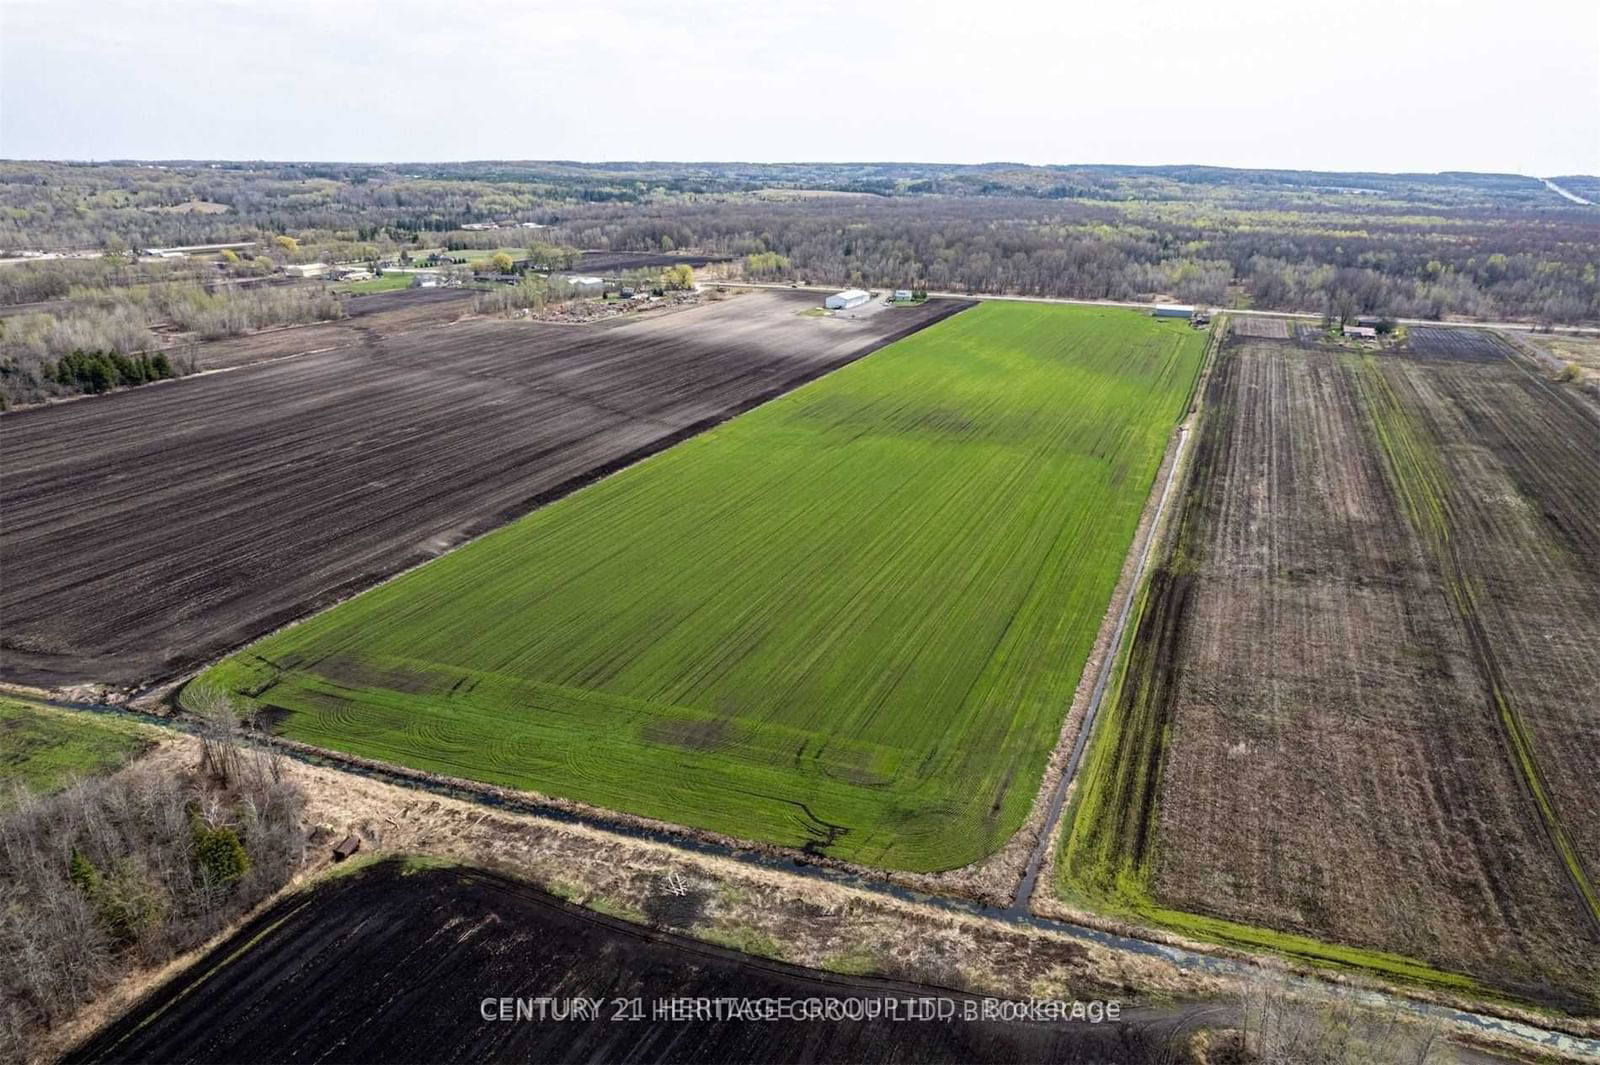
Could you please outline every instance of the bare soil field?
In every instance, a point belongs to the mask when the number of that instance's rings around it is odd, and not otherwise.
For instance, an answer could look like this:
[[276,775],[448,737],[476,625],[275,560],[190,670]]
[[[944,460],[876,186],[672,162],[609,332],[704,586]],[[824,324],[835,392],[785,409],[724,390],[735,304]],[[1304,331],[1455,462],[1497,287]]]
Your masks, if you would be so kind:
[[0,415],[0,477],[3,650],[0,678],[49,687],[89,681],[131,687],[178,673],[884,345],[968,305],[949,300],[912,312],[858,319],[811,318],[796,312],[815,301],[807,294],[750,294],[659,318],[582,328],[486,320],[370,338],[370,342],[79,402]]
[[337,321],[267,330],[235,337],[189,344],[184,352],[193,356],[201,370],[232,368],[276,358],[367,344],[418,329],[451,323],[471,310],[474,289],[403,290],[350,297],[345,301],[346,318]]
[[[514,880],[465,867],[412,869],[389,860],[283,900],[64,1059],[69,1062],[446,1061],[574,1061],[751,1062],[774,1061],[1171,1061],[1171,1021],[1029,1023],[997,1020],[758,1020],[671,1015],[673,1000],[773,999],[891,1003],[905,1011],[915,999],[981,1009],[982,1000],[923,986],[816,972],[659,932],[584,910]],[[499,1015],[500,999],[553,999],[561,1016]],[[595,1014],[568,1015],[571,1001],[580,997],[598,1002]]]
[[1496,335],[1487,330],[1454,328],[1434,326],[1410,326],[1407,331],[1407,347],[1412,355],[1422,358],[1438,358],[1453,362],[1480,361],[1499,364],[1510,354],[1503,341]]
[[[1600,1011],[1600,934],[1592,893],[1600,868],[1600,560],[1600,409],[1527,369],[1483,330],[1414,329],[1409,353],[1355,354],[1248,337],[1231,340],[1214,370],[1192,480],[1167,563],[1155,574],[1099,782],[1103,817],[1078,827],[1063,868],[1067,893],[1106,898],[1142,881],[1146,910],[1180,911],[1412,958],[1507,994],[1581,1013]],[[1106,886],[1120,868],[1124,888]]]
[[1230,329],[1233,336],[1290,340],[1292,333],[1292,321],[1284,318],[1273,318],[1249,315],[1230,317]]

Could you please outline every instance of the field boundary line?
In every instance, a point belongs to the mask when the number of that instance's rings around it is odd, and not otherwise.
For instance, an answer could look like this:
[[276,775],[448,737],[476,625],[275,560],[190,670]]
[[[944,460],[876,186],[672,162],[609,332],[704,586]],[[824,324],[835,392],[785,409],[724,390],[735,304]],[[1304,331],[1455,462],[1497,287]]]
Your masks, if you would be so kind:
[[[928,298],[947,298],[986,301],[1009,301],[1142,310],[1149,311],[1159,305],[1157,301],[1141,302],[1024,295],[1005,293],[965,293],[929,290]],[[1542,328],[1541,323],[1533,321],[1419,319],[1415,318],[1396,318],[1396,324],[1459,328],[1534,332]],[[1219,308],[1216,314],[1274,318],[1287,318],[1305,321],[1320,321],[1325,318],[1322,312],[1249,308]],[[727,288],[763,288],[832,293],[838,290],[838,285],[792,284],[780,282],[759,282],[726,280],[714,283]],[[1563,325],[1556,331],[1579,335],[1600,335],[1600,326],[1578,325]]]
[[[686,853],[717,857],[789,875],[868,892],[913,905],[1052,932],[1127,954],[1162,959],[1187,971],[1222,976],[1248,976],[1265,971],[1281,974],[1280,955],[1213,942],[1186,939],[1157,928],[1128,928],[1111,922],[1101,925],[980,903],[963,897],[915,890],[876,872],[799,854],[783,855],[774,848],[738,843],[706,832],[597,809],[570,809],[544,801],[544,796],[433,774],[247,731],[239,737],[243,743],[270,747],[298,762],[560,824],[574,825],[631,839],[657,843]],[[1600,1059],[1600,1039],[1530,1021],[1533,1011],[1510,1003],[1505,1013],[1491,1012],[1498,1003],[1447,997],[1426,989],[1362,974],[1376,984],[1352,984],[1346,972],[1291,957],[1299,965],[1287,977],[1302,987],[1348,998],[1373,1008],[1391,1008],[1564,1052]],[[195,736],[202,728],[188,717],[159,716],[117,705],[66,701],[30,696],[50,705],[85,713],[134,718],[176,732]],[[282,895],[267,899],[249,919]]]
[[[1373,978],[1425,986],[1444,993],[1496,996],[1492,989],[1462,984],[1463,974],[1436,968],[1405,955],[1352,948],[1335,940],[1312,935],[1285,934],[1268,926],[1220,920],[1190,910],[1162,907],[1148,896],[1146,859],[1137,864],[1116,858],[1102,876],[1116,878],[1114,885],[1073,881],[1067,894],[1036,902],[1036,911],[1063,919],[1096,923],[1142,935],[1169,936],[1187,945],[1197,942],[1281,957],[1295,963],[1342,971],[1359,971]],[[1098,733],[1089,743],[1115,747],[1121,730],[1152,726],[1110,715],[1125,711],[1117,697],[1136,703],[1126,686],[1135,661],[1131,653],[1120,664],[1119,683]],[[1055,861],[1059,872],[1073,837],[1074,819],[1086,815],[1077,805],[1069,805],[1064,812],[1064,829],[1057,833]],[[1183,554],[1181,508],[1169,529],[1169,552]],[[1098,781],[1090,776],[1080,782],[1074,803],[1097,798]],[[1189,476],[1191,484],[1201,457],[1208,411],[1201,413],[1197,445]],[[1140,825],[1118,824],[1101,834],[1118,842],[1125,834],[1142,830]],[[1149,811],[1141,815],[1141,826],[1153,820],[1158,795],[1148,795]],[[1099,800],[1114,810],[1125,796],[1113,791],[1111,798]],[[1147,779],[1159,779],[1160,761],[1153,761]],[[1104,808],[1088,813],[1098,822],[1106,816]],[[1152,741],[1158,754],[1164,745],[1159,738]],[[1095,752],[1090,748],[1088,766],[1093,770]],[[1162,572],[1158,567],[1147,590]]]
[[1028,913],[1041,871],[1053,868],[1057,846],[1058,826],[1106,693],[1118,671],[1129,620],[1147,582],[1152,557],[1165,542],[1165,521],[1173,491],[1180,478],[1185,486],[1190,443],[1201,416],[1201,398],[1215,358],[1229,329],[1225,315],[1214,326],[1184,405],[1184,416],[1175,429],[1175,438],[1165,477],[1158,490],[1154,485],[1147,506],[1153,508],[1142,542],[1137,539],[1130,547],[1129,556],[1138,559],[1121,600],[1115,590],[1107,609],[1107,618],[1115,617],[1110,639],[1102,653],[1086,709],[1072,737],[1070,751],[1059,777],[1053,783],[1043,782],[1040,789],[1049,793],[1047,812],[1011,902],[1011,909]]
[[[178,706],[183,686],[220,662],[269,637],[285,631],[418,570],[583,489],[665,453],[678,446],[873,355],[893,343],[952,318],[977,305],[973,300],[952,299],[931,316],[897,328],[842,358],[818,365],[812,373],[799,373],[725,411],[684,426],[487,515],[467,527],[461,539],[445,549],[376,580],[360,576],[325,591],[327,598],[312,608],[296,612],[290,617],[265,618],[268,627],[240,642],[127,691],[125,702],[132,708],[156,713],[161,705]],[[93,681],[54,689],[67,693],[95,689]],[[27,690],[48,691],[52,689],[23,685]]]

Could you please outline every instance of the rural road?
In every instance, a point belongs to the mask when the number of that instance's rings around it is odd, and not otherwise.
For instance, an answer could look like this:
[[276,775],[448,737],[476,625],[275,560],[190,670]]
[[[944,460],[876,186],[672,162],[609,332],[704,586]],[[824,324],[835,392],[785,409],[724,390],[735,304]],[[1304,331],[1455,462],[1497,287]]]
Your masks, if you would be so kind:
[[1116,622],[1112,637],[1102,658],[1090,700],[1067,762],[1053,789],[1043,826],[1031,852],[1011,907],[1011,912],[1026,914],[1045,858],[1064,807],[1065,797],[1076,774],[1115,666],[1128,622],[1149,562],[1160,539],[1159,532],[1190,438],[1190,425],[1186,423],[1177,429],[1178,438],[1164,484],[1142,546],[1138,562]]
[[[534,801],[508,800],[491,794],[418,779],[399,770],[352,762],[333,752],[288,750],[291,757],[419,790],[447,794],[488,807],[500,807],[562,823],[583,823],[608,832],[658,841],[687,852],[711,854],[944,909],[970,913],[993,920],[1035,927],[1133,955],[1160,958],[1185,970],[1243,977],[1262,971],[1250,958],[1176,947],[1162,942],[1034,915],[1026,909],[1043,866],[1046,847],[1063,808],[1067,789],[1079,766],[1092,725],[1108,686],[1117,649],[1124,638],[1134,597],[1131,593],[1121,607],[1108,652],[1097,676],[1088,709],[1067,764],[1051,796],[1045,825],[1027,864],[1017,895],[1008,907],[983,906],[963,899],[922,895],[886,880],[799,863],[791,859],[749,852],[672,833],[549,808]],[[1347,998],[1364,1006],[1404,1012],[1483,1032],[1513,1038],[1556,1053],[1600,1057],[1600,1039],[1584,1038],[1546,1028],[1415,999],[1402,994],[1354,988],[1341,978],[1310,973],[1289,978],[1297,986]],[[1130,587],[1130,594],[1144,578],[1186,453],[1193,442],[1192,420],[1180,428],[1173,456]],[[1005,296],[981,296],[972,298],[1137,308],[1147,308],[1148,304]],[[1229,311],[1233,314],[1316,319],[1320,315]],[[58,702],[88,711],[126,713],[122,708]],[[757,283],[729,286],[792,290],[798,286]],[[1518,329],[1528,326],[1502,323],[1445,323]],[[153,719],[156,724],[184,730],[185,724],[168,719]],[[807,290],[822,292],[833,289],[808,285]]]
[[[416,790],[564,824],[579,824],[630,838],[658,842],[689,853],[711,855],[796,876],[879,894],[914,904],[1040,929],[1131,955],[1161,959],[1185,971],[1248,979],[1267,973],[1293,987],[1347,999],[1363,1007],[1401,1013],[1530,1044],[1547,1051],[1600,1059],[1600,1040],[1391,992],[1361,988],[1342,978],[1305,970],[1293,973],[1276,967],[1264,968],[1248,956],[1211,953],[1006,908],[984,905],[960,898],[925,894],[879,879],[655,829],[548,806],[532,799],[510,798],[423,777],[400,768],[355,761],[331,750],[278,744],[276,749],[293,760],[364,776]],[[137,718],[141,722],[188,733],[198,733],[199,725],[176,719],[151,716],[114,705],[42,699],[50,705],[87,712]]]
[[[943,298],[1027,302],[1150,310],[1159,304],[1153,302],[1097,300],[981,293],[963,293],[928,290],[929,298]],[[1532,332],[1538,328],[1538,323],[1505,321],[1464,321],[1406,318],[1395,318],[1396,323],[1406,325],[1490,329]],[[730,288],[765,288],[832,293],[838,291],[837,286],[801,285],[770,282],[726,281],[702,281],[702,285],[719,285]],[[1321,321],[1321,313],[1309,312],[1220,308],[1216,313],[1242,316]],[[1559,331],[1565,333],[1600,334],[1600,326],[1562,326]]]

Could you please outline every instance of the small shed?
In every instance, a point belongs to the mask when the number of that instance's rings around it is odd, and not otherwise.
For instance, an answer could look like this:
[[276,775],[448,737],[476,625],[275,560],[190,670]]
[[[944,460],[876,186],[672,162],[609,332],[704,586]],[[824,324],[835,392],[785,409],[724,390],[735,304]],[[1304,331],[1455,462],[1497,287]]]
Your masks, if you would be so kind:
[[411,275],[410,287],[416,288],[437,287],[442,283],[439,274],[427,271],[418,271]]
[[574,290],[582,294],[591,294],[603,292],[605,285],[603,278],[595,276],[572,276],[566,279]]
[[855,308],[866,304],[871,298],[869,293],[860,289],[847,289],[829,296],[825,300],[825,309],[836,310]]
[[351,834],[333,848],[332,857],[335,862],[341,862],[352,856],[360,850],[361,840],[357,835]]
[[1190,305],[1168,304],[1157,304],[1153,311],[1154,316],[1160,318],[1170,318],[1189,319],[1194,316],[1195,308]]
[[1343,327],[1343,336],[1348,338],[1367,339],[1376,339],[1377,335],[1376,329],[1372,327],[1356,325],[1347,325]]
[[912,291],[903,289],[894,291],[893,298],[894,302],[911,302],[914,298]]

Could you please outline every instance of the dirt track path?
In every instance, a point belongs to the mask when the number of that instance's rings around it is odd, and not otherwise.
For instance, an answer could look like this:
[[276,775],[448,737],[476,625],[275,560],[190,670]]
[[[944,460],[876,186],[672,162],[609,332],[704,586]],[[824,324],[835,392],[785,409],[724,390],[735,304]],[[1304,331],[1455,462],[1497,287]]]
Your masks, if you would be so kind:
[[1077,732],[1066,766],[1053,788],[1044,824],[1034,845],[1013,899],[1011,910],[1018,913],[1028,913],[1040,873],[1051,850],[1068,791],[1076,775],[1116,664],[1129,619],[1148,565],[1160,541],[1162,522],[1182,467],[1191,434],[1192,417],[1178,428],[1175,449],[1153,516],[1141,547],[1138,563],[1124,598],[1109,645],[1102,657],[1088,709]]
[[[434,797],[447,806],[480,811],[466,824],[509,840],[521,851],[497,854],[497,860],[518,864],[513,854],[553,847],[551,840],[571,834],[580,840],[577,849],[556,850],[549,860],[565,875],[576,875],[577,863],[590,862],[607,871],[637,866],[640,854],[656,854],[669,870],[702,867],[745,870],[769,883],[781,883],[809,898],[841,892],[880,901],[887,908],[919,912],[918,929],[943,920],[976,921],[979,926],[1061,936],[1082,944],[1099,958],[1129,959],[1104,971],[1133,987],[1151,974],[1139,964],[1168,968],[1197,980],[1275,981],[1288,990],[1346,1000],[1360,1006],[1440,1023],[1458,1031],[1560,1054],[1600,1060],[1600,1036],[1581,1035],[1536,1023],[1536,1015],[1497,1015],[1405,993],[1402,989],[1377,989],[1347,978],[1303,970],[1289,972],[1276,959],[1262,959],[1231,950],[1148,938],[907,889],[894,883],[698,838],[551,807],[537,800],[490,793],[490,789],[428,780],[410,770],[354,762],[340,753],[305,748],[284,750],[302,773],[314,774],[313,793],[377,827],[387,823],[388,809],[401,818],[390,846],[409,853],[455,854],[449,838],[430,826],[407,823],[405,811],[423,806],[416,799]],[[89,712],[128,715],[123,707],[51,701],[53,705]],[[187,735],[194,727],[187,722],[138,714],[138,719]],[[1169,978],[1155,986],[1179,991]],[[1007,952],[1008,966],[1016,965],[1017,955]],[[1578,1031],[1594,1030],[1579,1023]]]
[[[966,1020],[965,1010],[982,1011],[985,998],[911,981],[820,972],[632,923],[566,902],[515,879],[468,867],[415,870],[393,861],[316,885],[310,892],[283,898],[65,1057],[66,1061],[124,1060],[211,1061],[279,1060],[315,1054],[324,1060],[542,1060],[803,1061],[1130,1060],[1157,1057],[1198,1022],[1223,1023],[1238,1011],[1223,1005],[1156,1005],[1127,1010],[1106,1023]],[[945,1023],[838,1018],[822,1026],[801,1018],[767,1020],[674,1016],[662,1008],[684,1002],[934,1002],[962,1011]],[[483,1017],[484,999],[549,997],[602,999],[603,1012],[549,1024],[498,1024]],[[293,992],[308,985],[323,991],[302,1001]],[[234,1024],[216,1025],[220,1014],[238,1018]]]

